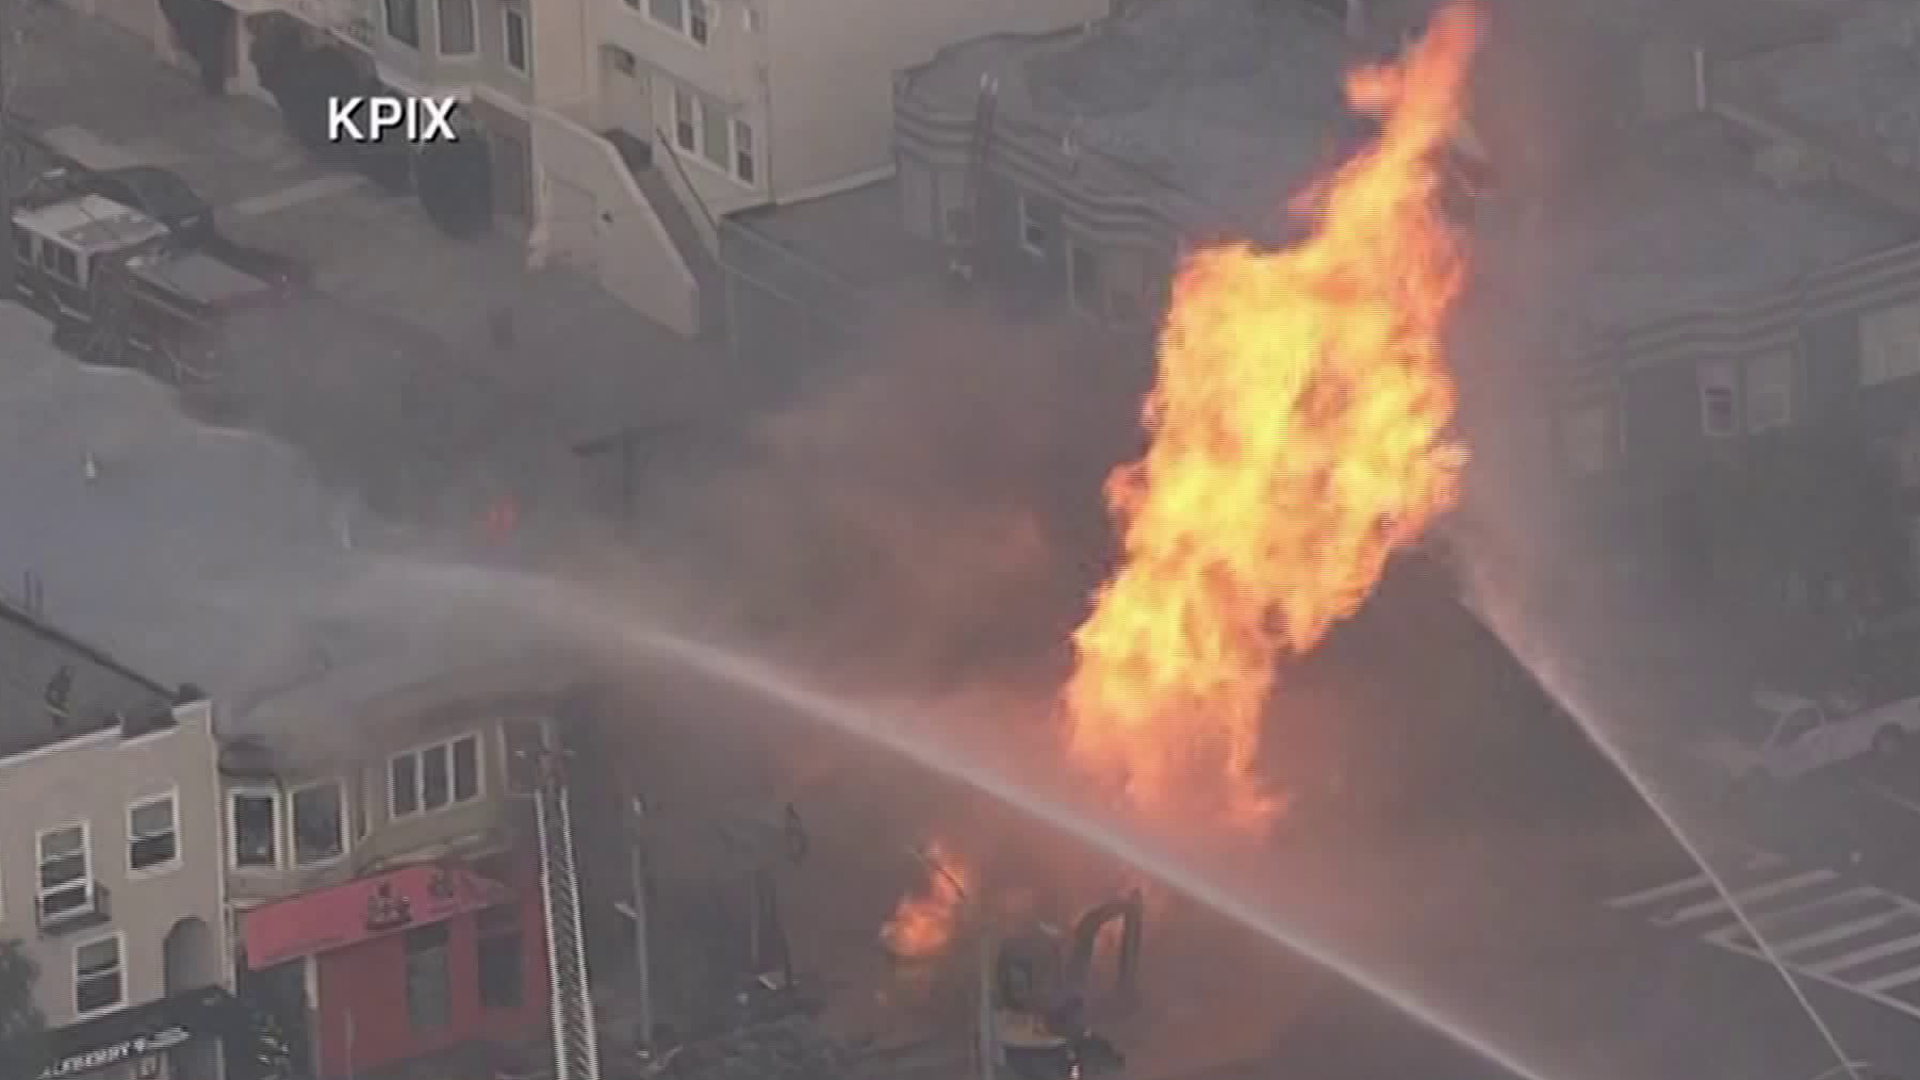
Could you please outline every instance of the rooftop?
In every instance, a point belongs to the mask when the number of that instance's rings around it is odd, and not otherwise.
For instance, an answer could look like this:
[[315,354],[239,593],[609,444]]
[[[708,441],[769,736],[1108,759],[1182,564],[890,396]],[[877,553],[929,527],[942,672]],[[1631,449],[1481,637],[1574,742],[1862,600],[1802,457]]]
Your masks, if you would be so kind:
[[56,237],[81,250],[105,248],[119,249],[167,235],[168,230],[158,222],[136,210],[98,195],[86,195],[80,197],[39,207],[19,214],[16,218],[22,226],[39,233]]
[[1531,244],[1543,252],[1554,287],[1540,290],[1572,329],[1619,329],[1722,305],[1787,285],[1807,272],[1891,247],[1920,235],[1915,223],[1865,202],[1833,194],[1782,191],[1755,174],[1750,155],[1733,144],[1718,119],[1704,117],[1640,146],[1638,154],[1597,177],[1589,190],[1547,214]]
[[1185,210],[1208,225],[1264,220],[1365,128],[1343,101],[1342,74],[1358,56],[1357,46],[1331,17],[1302,4],[1252,0],[1155,0],[1085,32],[988,36],[951,47],[911,75],[914,93],[946,110],[971,112],[983,75],[998,77],[1000,116],[1098,152],[1136,174],[1136,182],[1174,190],[1195,204]]
[[1775,100],[1806,119],[1878,149],[1895,163],[1910,168],[1920,167],[1920,10],[1903,0],[1850,0],[1845,6],[1850,13],[1830,34],[1810,42],[1773,50],[1744,62],[1743,73],[1771,93]]
[[[0,499],[14,510],[0,536],[0,583],[34,578],[46,618],[134,666],[205,687],[217,703],[223,735],[256,731],[316,753],[359,744],[350,724],[387,697],[445,675],[525,656],[528,628],[494,610],[483,620],[464,610],[451,587],[409,595],[410,571],[421,564],[420,544],[363,513],[355,501],[318,483],[295,452],[263,436],[199,426],[178,411],[168,389],[136,372],[81,366],[51,347],[46,322],[11,305],[0,305]],[[46,675],[22,676],[23,691],[38,694]],[[298,716],[279,706],[296,700]]]
[[0,604],[0,759],[51,746],[72,738],[116,728],[121,724],[163,721],[170,717],[174,693],[21,609]]

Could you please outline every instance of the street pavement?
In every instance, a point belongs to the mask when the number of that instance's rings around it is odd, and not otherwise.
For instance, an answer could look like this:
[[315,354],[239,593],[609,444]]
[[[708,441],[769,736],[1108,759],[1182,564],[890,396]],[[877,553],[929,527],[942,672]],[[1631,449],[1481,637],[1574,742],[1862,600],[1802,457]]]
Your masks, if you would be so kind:
[[[168,67],[125,33],[52,3],[22,7],[7,65],[11,108],[65,150],[81,149],[112,164],[138,162],[172,168],[216,206],[221,230],[235,240],[300,258],[320,292],[291,311],[265,312],[237,333],[256,370],[237,372],[206,410],[293,441],[326,476],[364,491],[382,510],[404,517],[476,519],[500,497],[557,505],[582,466],[566,452],[571,444],[625,425],[734,415],[756,388],[732,377],[718,349],[685,340],[646,320],[563,267],[530,272],[517,239],[502,235],[455,241],[435,230],[410,197],[385,194],[357,177],[317,164],[285,135],[272,106],[252,99],[208,96],[187,72]],[[515,330],[511,342],[496,341],[489,320],[508,312]]]

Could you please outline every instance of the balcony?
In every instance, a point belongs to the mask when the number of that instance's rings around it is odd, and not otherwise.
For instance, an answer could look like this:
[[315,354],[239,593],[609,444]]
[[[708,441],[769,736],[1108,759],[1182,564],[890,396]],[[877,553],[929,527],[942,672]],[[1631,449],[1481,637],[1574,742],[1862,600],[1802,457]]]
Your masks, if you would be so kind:
[[82,881],[43,893],[36,902],[37,923],[42,936],[52,936],[75,932],[103,924],[111,920],[109,890],[97,881]]

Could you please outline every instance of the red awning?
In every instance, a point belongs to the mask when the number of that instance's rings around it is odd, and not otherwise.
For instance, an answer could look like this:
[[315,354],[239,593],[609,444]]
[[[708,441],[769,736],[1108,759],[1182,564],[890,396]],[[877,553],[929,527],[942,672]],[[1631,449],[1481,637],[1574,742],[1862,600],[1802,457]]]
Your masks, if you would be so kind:
[[256,970],[294,958],[334,950],[394,932],[440,921],[511,899],[512,889],[476,874],[465,862],[450,861],[413,865],[379,875],[273,902],[247,912],[242,921],[248,968]]

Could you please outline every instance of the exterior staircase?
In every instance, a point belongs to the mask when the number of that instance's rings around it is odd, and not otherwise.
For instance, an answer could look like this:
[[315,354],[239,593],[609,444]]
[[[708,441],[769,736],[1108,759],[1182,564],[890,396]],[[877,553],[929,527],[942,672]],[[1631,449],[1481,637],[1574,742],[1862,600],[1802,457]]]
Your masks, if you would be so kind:
[[586,959],[579,886],[575,864],[568,789],[563,754],[549,746],[541,756],[535,802],[541,869],[541,886],[546,920],[555,1068],[554,1080],[600,1080],[596,1026]]
[[656,146],[624,129],[615,128],[600,132],[625,162],[642,194],[646,197],[694,277],[700,292],[700,320],[703,337],[717,335],[723,328],[725,279],[714,242],[708,240],[711,230],[703,232],[693,216],[705,210],[691,204],[664,170],[682,168],[670,148]]

